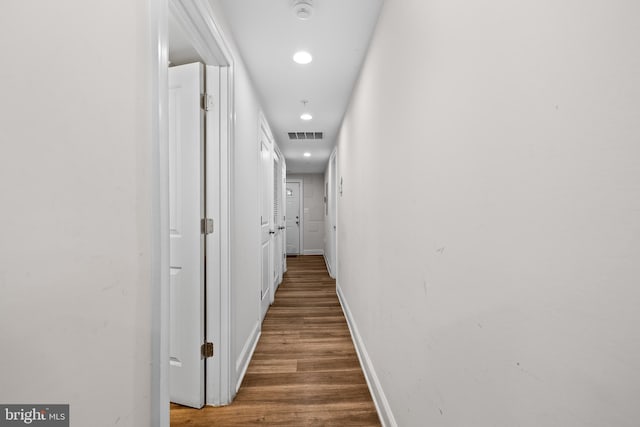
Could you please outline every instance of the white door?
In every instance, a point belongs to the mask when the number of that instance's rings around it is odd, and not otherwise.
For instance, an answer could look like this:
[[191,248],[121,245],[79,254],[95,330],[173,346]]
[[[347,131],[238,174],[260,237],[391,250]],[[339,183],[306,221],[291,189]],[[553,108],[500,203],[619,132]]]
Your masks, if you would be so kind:
[[280,193],[281,199],[282,221],[282,237],[281,235],[282,242],[281,255],[283,268],[282,266],[283,275],[287,271],[286,256],[287,253],[286,248],[286,161],[283,157],[281,173],[281,186]]
[[300,254],[300,182],[288,181],[286,183],[286,250],[287,254]]
[[170,397],[172,402],[200,409],[204,404],[204,361],[201,357],[201,346],[204,341],[204,237],[201,231],[201,219],[204,215],[204,171],[203,158],[204,113],[201,109],[201,95],[203,91],[203,66],[197,63],[169,68],[169,158],[170,250]]
[[260,306],[261,318],[264,318],[273,298],[272,285],[273,264],[272,257],[272,237],[275,233],[273,226],[273,177],[272,154],[272,144],[264,128],[261,128],[260,139],[260,148],[261,152],[260,163],[261,207],[261,279]]
[[273,290],[275,291],[282,280],[283,272],[283,264],[284,260],[283,253],[283,239],[285,227],[284,222],[284,210],[282,196],[282,188],[283,184],[282,175],[283,168],[282,165],[283,161],[281,155],[275,150],[273,160],[273,177],[274,181],[273,190],[273,220],[275,233],[273,236],[273,255],[272,257],[274,265],[273,272]]

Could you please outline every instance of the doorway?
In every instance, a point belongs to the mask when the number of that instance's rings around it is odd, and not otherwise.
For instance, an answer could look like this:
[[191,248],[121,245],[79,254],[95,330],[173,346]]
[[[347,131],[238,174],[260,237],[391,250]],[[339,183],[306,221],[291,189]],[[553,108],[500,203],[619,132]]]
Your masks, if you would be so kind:
[[303,233],[300,231],[303,229],[302,206],[303,197],[302,192],[302,180],[286,180],[286,251],[287,255],[297,255],[301,254],[303,246]]
[[[230,402],[233,392],[230,375],[231,322],[230,317],[230,229],[232,215],[230,202],[232,129],[230,119],[233,108],[233,59],[225,41],[211,18],[213,14],[206,3],[178,0],[170,2],[167,19],[168,41],[165,52],[171,69],[166,69],[167,81],[171,81],[172,70],[184,67],[198,69],[202,79],[195,101],[196,114],[201,116],[200,123],[195,125],[201,133],[203,143],[197,157],[188,159],[183,147],[170,141],[188,124],[174,114],[160,115],[160,129],[167,127],[164,158],[160,155],[160,209],[167,214],[166,228],[163,232],[162,250],[169,253],[159,270],[171,272],[160,302],[160,384],[162,400],[168,405],[169,400],[195,407],[206,405],[222,405]],[[178,280],[186,271],[175,257],[182,256],[170,241],[183,233],[173,227],[180,222],[193,231],[196,256],[189,254],[189,260],[198,260],[199,265],[193,267],[196,286],[189,294],[184,294],[185,280]],[[175,81],[164,99],[161,92],[159,109],[175,113]],[[196,367],[189,380],[177,380],[175,372],[184,367],[187,353]],[[200,176],[201,189],[190,188],[178,194],[175,189],[188,185],[185,178],[196,170]],[[197,198],[194,205],[199,204],[187,219],[187,211],[182,212],[187,192]],[[191,319],[188,324],[177,324],[174,320],[179,317]],[[193,395],[190,399],[181,400],[176,393]],[[182,172],[177,173],[175,167],[185,161]],[[176,390],[177,383],[183,390]]]

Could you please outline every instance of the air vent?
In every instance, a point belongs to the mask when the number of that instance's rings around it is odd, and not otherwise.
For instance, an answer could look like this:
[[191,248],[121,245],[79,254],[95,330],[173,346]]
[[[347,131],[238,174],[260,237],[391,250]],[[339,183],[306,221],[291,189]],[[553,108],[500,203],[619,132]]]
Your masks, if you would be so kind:
[[323,139],[323,132],[288,132],[289,139],[292,140],[319,140]]

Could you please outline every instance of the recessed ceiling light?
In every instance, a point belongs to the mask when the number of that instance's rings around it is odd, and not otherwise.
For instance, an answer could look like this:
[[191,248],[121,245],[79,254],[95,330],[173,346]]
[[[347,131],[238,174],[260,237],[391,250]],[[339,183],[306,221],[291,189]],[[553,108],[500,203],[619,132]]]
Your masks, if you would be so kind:
[[303,120],[307,121],[312,119],[312,115],[308,113],[304,113],[299,117]]
[[299,51],[294,54],[293,59],[296,63],[301,64],[308,64],[308,63],[312,62],[312,55],[309,53],[305,51]]
[[311,155],[311,153],[307,152],[305,152],[304,155],[304,157],[310,157]]

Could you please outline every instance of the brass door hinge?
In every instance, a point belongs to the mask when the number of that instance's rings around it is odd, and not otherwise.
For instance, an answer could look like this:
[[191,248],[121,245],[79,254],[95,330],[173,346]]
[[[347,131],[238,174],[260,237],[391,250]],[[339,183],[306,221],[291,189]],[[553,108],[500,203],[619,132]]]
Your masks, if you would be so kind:
[[210,342],[205,342],[205,343],[201,345],[201,355],[202,359],[214,357],[214,344]]

